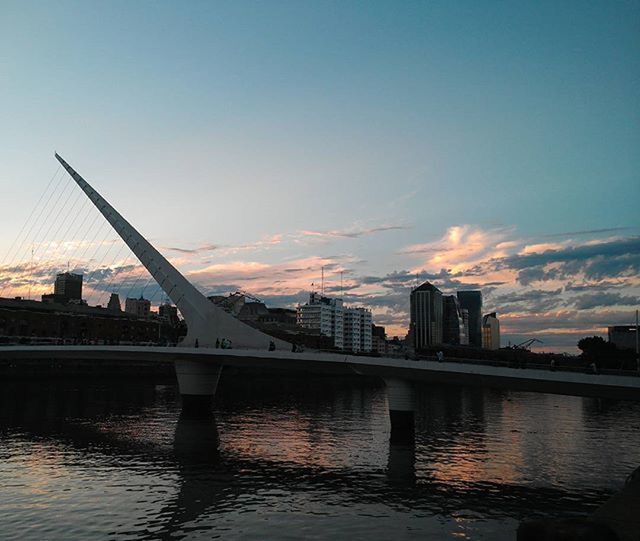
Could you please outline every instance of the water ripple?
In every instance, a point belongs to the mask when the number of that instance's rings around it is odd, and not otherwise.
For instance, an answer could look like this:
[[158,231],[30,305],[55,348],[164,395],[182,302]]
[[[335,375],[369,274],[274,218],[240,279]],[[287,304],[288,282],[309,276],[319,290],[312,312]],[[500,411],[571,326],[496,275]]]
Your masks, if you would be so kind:
[[5,382],[0,385],[0,477],[3,489],[0,505],[0,522],[6,539],[283,539],[405,539],[423,537],[450,539],[511,539],[521,518],[588,513],[608,497],[637,465],[640,440],[640,408],[639,404],[477,389],[425,387],[419,389],[415,445],[390,445],[385,388],[366,380],[224,378],[215,406],[216,420],[191,421],[180,418],[177,388],[167,384],[77,381],[67,382]]

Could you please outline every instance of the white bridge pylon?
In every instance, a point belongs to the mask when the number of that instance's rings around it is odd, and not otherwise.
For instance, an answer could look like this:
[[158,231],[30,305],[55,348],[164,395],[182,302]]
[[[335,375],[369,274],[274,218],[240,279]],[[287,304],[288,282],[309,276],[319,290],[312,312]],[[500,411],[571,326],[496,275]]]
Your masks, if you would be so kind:
[[185,319],[188,327],[188,333],[181,345],[192,348],[198,339],[198,345],[205,347],[215,347],[216,340],[225,338],[231,341],[233,348],[260,349],[267,349],[272,340],[278,349],[290,349],[291,345],[284,341],[272,337],[238,320],[214,304],[199,291],[90,185],[62,158],[56,153],[56,158],[136,256],[166,294],[178,308]]

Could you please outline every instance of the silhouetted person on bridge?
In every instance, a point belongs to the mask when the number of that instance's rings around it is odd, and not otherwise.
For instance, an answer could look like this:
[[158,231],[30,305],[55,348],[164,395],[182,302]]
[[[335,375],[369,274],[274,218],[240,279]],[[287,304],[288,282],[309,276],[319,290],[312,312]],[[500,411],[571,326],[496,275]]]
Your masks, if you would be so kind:
[[269,343],[268,351],[274,351],[276,350],[276,346],[273,340]]
[[195,348],[199,348],[199,342],[197,338],[196,338],[194,346]]
[[219,338],[217,338],[215,343],[215,347],[216,349],[220,348],[220,342]]

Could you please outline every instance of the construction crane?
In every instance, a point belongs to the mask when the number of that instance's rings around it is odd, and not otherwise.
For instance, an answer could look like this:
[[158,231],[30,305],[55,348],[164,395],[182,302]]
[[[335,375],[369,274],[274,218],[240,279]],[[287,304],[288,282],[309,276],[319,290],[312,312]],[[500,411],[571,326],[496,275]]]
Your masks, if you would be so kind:
[[516,349],[529,350],[532,345],[537,342],[538,343],[542,344],[544,343],[540,340],[535,338],[532,338],[521,343],[513,346],[513,349]]

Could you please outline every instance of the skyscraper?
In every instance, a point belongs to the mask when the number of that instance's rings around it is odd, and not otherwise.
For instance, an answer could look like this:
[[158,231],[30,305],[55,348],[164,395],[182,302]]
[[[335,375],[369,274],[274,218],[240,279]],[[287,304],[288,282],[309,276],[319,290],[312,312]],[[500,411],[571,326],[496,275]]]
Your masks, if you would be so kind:
[[462,323],[461,331],[460,336],[460,345],[464,345],[469,346],[469,317],[468,310],[464,308],[460,308]]
[[447,295],[442,297],[443,299],[443,342],[447,344],[456,345],[462,344],[461,335],[465,334],[464,322],[457,297],[453,295]]
[[429,346],[437,345],[442,343],[443,335],[443,307],[442,294],[440,290],[428,282],[412,290],[410,298],[410,308],[411,332],[416,350],[424,349]]
[[482,347],[486,349],[495,350],[500,349],[500,327],[496,312],[489,313],[483,317],[482,334]]
[[458,300],[461,308],[468,310],[469,318],[469,345],[478,347],[482,347],[482,292],[477,290],[475,291],[458,291],[457,294]]
[[54,286],[54,295],[65,302],[74,301],[81,301],[82,297],[82,290],[83,276],[80,274],[75,274],[66,272],[57,275]]

